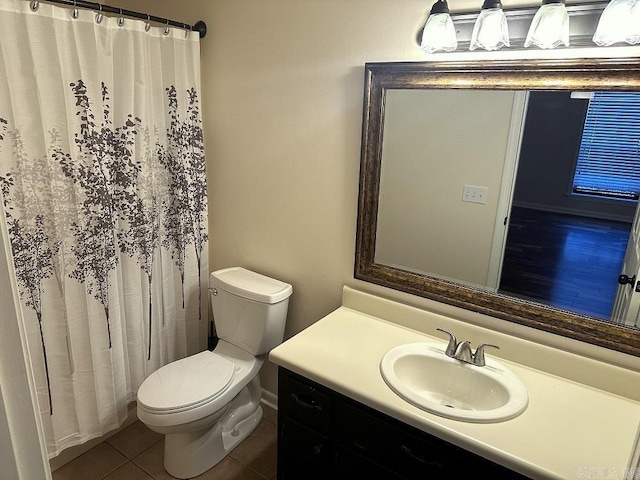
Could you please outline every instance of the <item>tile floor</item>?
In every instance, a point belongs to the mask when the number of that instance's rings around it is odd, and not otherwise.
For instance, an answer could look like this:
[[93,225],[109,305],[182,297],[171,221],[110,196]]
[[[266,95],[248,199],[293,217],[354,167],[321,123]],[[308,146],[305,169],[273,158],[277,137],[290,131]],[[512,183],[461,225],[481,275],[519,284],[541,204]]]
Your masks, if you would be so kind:
[[[53,472],[53,480],[169,480],[174,479],[162,468],[164,443],[163,436],[151,431],[141,421],[137,421],[130,426]],[[276,411],[263,405],[264,417],[254,432],[231,452],[224,460],[203,474],[195,478],[199,480],[276,480]]]

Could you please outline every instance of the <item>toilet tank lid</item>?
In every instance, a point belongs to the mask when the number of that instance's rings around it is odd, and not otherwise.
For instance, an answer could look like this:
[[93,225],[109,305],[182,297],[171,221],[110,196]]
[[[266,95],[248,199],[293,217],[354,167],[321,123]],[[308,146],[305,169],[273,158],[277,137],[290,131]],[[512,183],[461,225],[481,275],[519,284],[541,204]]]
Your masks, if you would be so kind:
[[216,287],[236,295],[263,303],[272,304],[277,303],[286,299],[291,295],[293,290],[291,285],[240,267],[233,267],[215,271],[210,274],[210,288]]

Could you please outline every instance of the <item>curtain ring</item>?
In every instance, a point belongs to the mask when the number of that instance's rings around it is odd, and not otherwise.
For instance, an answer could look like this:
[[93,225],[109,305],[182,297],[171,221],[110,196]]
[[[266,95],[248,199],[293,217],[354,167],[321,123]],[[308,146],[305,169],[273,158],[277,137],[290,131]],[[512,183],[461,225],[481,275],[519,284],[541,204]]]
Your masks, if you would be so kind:
[[34,12],[36,12],[39,8],[39,1],[37,0],[32,0],[30,6],[31,10]]
[[122,9],[119,9],[119,12],[120,16],[117,21],[117,23],[119,27],[123,27],[125,22],[125,20],[122,13]]
[[167,22],[166,26],[163,31],[164,36],[169,35],[170,31],[169,24],[169,20],[167,20]]
[[99,12],[96,14],[95,19],[96,23],[99,24],[101,23],[103,19],[103,15],[102,11],[103,9],[102,4],[98,4],[99,8]]
[[73,19],[78,19],[79,15],[79,10],[77,7],[77,2],[78,1],[74,0],[73,4],[74,6],[72,10],[71,15]]
[[145,23],[145,31],[147,32],[149,31],[151,27],[151,23],[150,16],[151,15],[147,14],[147,21]]

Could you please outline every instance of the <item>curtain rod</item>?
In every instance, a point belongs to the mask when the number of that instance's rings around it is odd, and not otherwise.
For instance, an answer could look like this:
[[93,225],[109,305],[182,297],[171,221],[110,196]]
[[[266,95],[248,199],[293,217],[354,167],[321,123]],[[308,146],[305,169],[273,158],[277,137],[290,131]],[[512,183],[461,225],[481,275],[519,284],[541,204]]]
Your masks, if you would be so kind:
[[[107,13],[113,13],[128,17],[140,19],[161,24],[198,32],[201,39],[204,38],[207,32],[207,27],[205,21],[198,21],[195,25],[191,25],[176,21],[143,13],[83,0],[42,0],[48,3],[60,4],[75,7],[89,9],[96,11],[101,11]],[[32,9],[37,9],[38,0],[31,0]]]

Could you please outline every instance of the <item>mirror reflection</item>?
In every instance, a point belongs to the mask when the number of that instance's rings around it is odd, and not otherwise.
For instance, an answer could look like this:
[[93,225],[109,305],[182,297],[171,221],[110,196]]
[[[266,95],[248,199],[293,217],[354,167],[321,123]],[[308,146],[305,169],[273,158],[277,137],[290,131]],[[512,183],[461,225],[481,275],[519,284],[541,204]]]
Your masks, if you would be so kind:
[[636,257],[640,247],[632,230],[640,182],[640,172],[636,165],[640,160],[640,93],[500,90],[388,89],[385,98],[375,250],[375,263],[520,298],[624,325],[637,326],[630,304],[640,261]]

